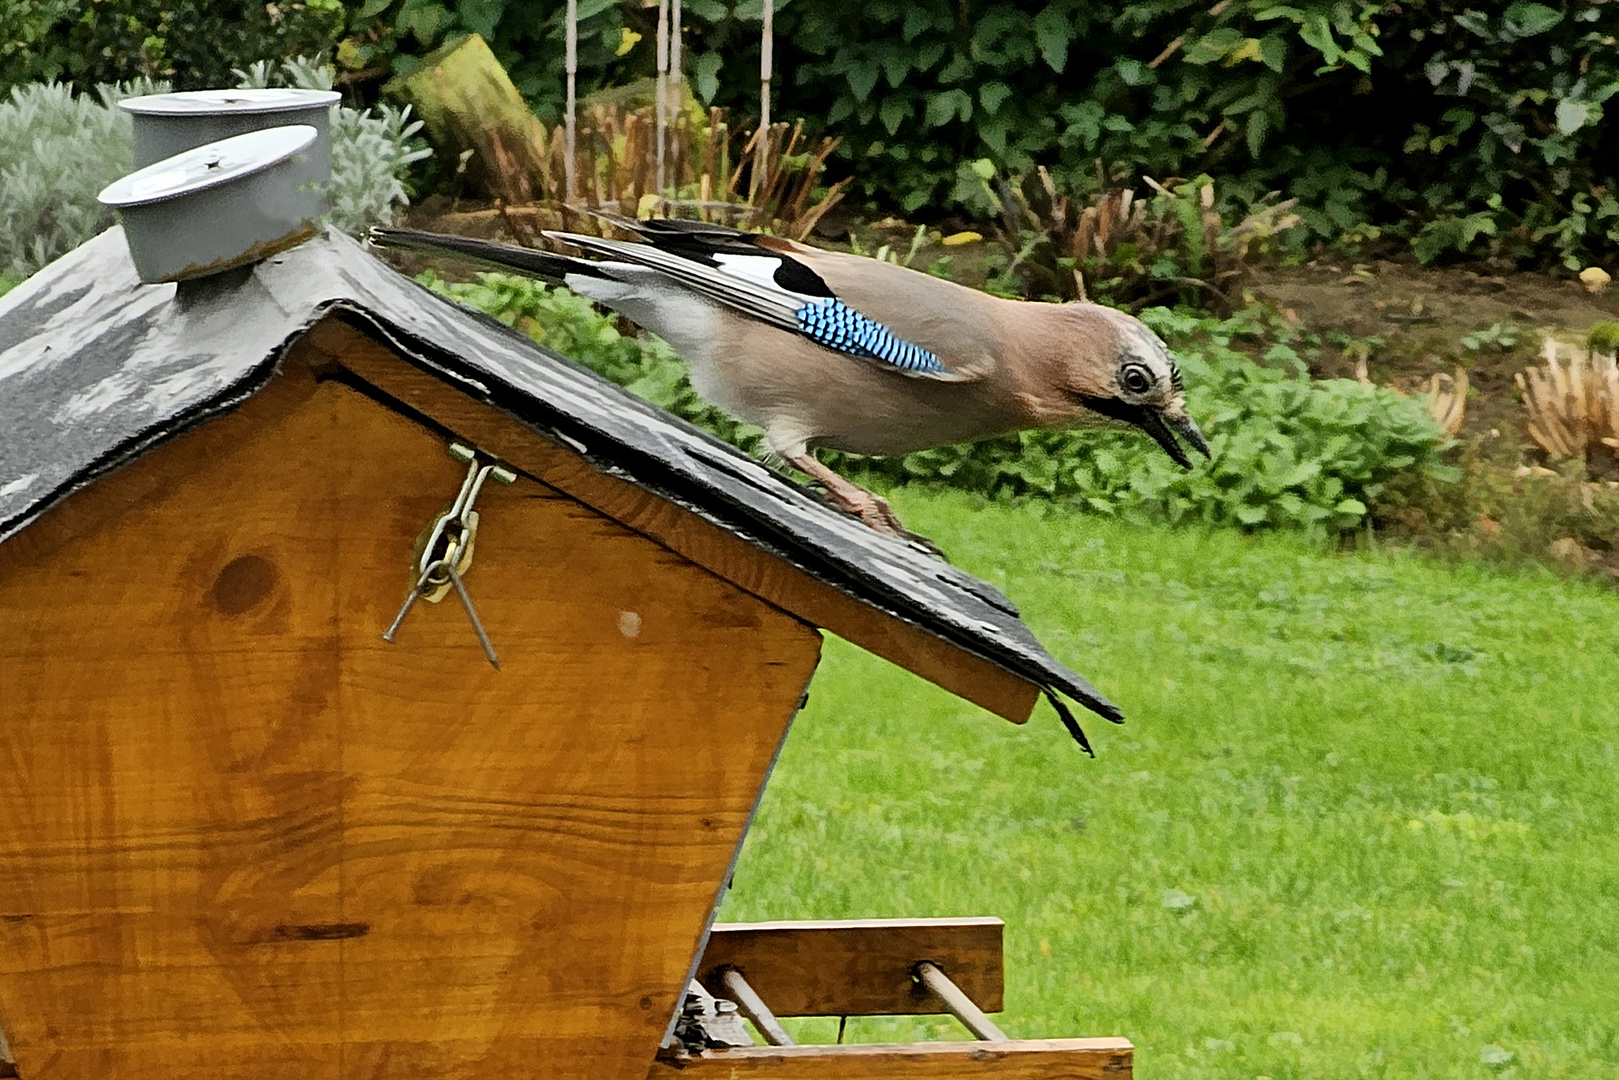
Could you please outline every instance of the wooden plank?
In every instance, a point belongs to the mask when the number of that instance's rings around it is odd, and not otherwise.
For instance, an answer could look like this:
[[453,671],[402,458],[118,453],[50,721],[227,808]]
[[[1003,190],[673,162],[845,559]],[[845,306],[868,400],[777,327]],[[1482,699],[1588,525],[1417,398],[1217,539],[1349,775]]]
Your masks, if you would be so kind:
[[727,966],[739,969],[760,997],[777,1016],[833,1016],[937,1014],[949,1011],[912,976],[918,962],[934,962],[979,1008],[992,1013],[1003,1008],[1002,920],[994,918],[932,918],[715,924],[698,969],[700,982],[712,993],[725,997],[720,970]]
[[1017,724],[1027,721],[1040,695],[1031,683],[924,630],[872,608],[776,558],[682,508],[599,471],[574,452],[518,426],[501,422],[490,410],[460,395],[444,397],[441,379],[407,362],[367,335],[332,317],[315,326],[293,351],[315,364],[336,362],[385,393],[414,407],[547,483],[658,542],[776,606],[833,633]]
[[604,516],[531,480],[485,488],[470,588],[504,664],[491,669],[455,600],[415,606],[392,647],[379,638],[407,591],[413,539],[458,488],[464,469],[445,454],[445,439],[335,381],[317,383],[299,364],[247,403],[69,498],[0,549],[0,1009],[21,1076],[34,1080],[159,1076],[179,1080],[636,1076],[654,1056],[766,773],[819,655],[815,630]]
[[773,1080],[918,1080],[946,1078],[1000,1080],[1128,1080],[1132,1075],[1133,1047],[1123,1038],[1089,1038],[1085,1039],[1022,1040],[999,1043],[980,1042],[736,1048],[655,1061],[647,1080],[750,1080],[757,1077]]

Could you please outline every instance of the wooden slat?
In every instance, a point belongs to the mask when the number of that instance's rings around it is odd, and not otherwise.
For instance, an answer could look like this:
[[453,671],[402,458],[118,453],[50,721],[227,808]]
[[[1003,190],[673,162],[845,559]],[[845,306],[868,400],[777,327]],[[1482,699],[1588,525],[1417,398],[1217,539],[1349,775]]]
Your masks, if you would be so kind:
[[833,633],[1015,723],[1028,719],[1040,695],[1035,685],[932,634],[876,610],[760,550],[736,536],[625,481],[602,474],[573,451],[500,418],[489,409],[461,395],[444,396],[442,380],[401,359],[392,350],[332,316],[314,327],[293,352],[312,362],[337,362],[360,378],[551,485],[784,610]]
[[912,977],[917,964],[926,960],[938,966],[980,1008],[991,1013],[1003,1008],[1002,920],[994,918],[883,919],[714,925],[699,970],[699,979],[710,992],[725,997],[720,971],[728,965],[740,971],[770,1009],[779,1016],[909,1015],[946,1013],[944,1005]]
[[256,397],[65,500],[0,548],[0,1008],[21,1076],[34,1080],[164,1077],[168,1080],[386,1080],[636,1076],[654,1057],[767,770],[817,660],[820,636],[808,625],[530,478],[485,488],[470,588],[504,665],[491,669],[455,599],[416,605],[392,646],[379,639],[409,587],[412,541],[459,487],[465,468],[445,455],[445,439],[345,386],[292,364]]
[[1082,1039],[1022,1040],[1003,1043],[929,1043],[894,1045],[868,1045],[756,1047],[708,1051],[698,1055],[655,1061],[647,1080],[749,1080],[756,1077],[771,1080],[1035,1080],[1128,1080],[1132,1075],[1133,1047],[1123,1038]]

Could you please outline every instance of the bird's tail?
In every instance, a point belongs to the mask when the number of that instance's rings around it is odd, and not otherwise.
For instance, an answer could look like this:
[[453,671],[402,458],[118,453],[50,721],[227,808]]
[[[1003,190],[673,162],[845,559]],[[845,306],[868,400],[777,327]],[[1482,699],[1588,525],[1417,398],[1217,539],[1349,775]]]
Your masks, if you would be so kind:
[[605,277],[591,261],[528,248],[458,236],[407,229],[376,227],[369,234],[370,241],[378,246],[429,254],[450,256],[484,264],[502,270],[514,271],[554,284],[561,284],[567,274],[582,274],[593,277]]

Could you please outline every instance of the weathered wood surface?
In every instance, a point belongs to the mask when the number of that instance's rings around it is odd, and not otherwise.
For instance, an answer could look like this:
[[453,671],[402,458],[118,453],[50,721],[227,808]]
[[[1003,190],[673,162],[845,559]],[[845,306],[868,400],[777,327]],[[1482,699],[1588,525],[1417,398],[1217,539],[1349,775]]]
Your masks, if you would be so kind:
[[1022,1040],[1000,1043],[981,1042],[771,1047],[754,1047],[710,1051],[676,1060],[658,1060],[647,1075],[647,1080],[755,1080],[979,1080],[1128,1080],[1132,1075],[1133,1050],[1128,1040],[1117,1038]]
[[387,394],[480,442],[485,448],[587,504],[667,546],[773,604],[893,662],[998,715],[1018,723],[1026,721],[1040,694],[1035,685],[930,633],[862,603],[736,535],[634,485],[605,474],[559,444],[511,424],[471,399],[445,395],[439,378],[402,363],[387,347],[334,317],[315,326],[296,349],[311,361],[337,363]]
[[779,1016],[837,1016],[935,1014],[949,1011],[912,977],[918,962],[934,962],[982,1010],[993,1012],[1003,1008],[1003,923],[997,918],[934,919],[885,919],[715,924],[698,967],[698,977],[711,992],[724,997],[720,971],[727,966],[738,969],[769,1008]]
[[466,580],[504,664],[492,671],[455,600],[415,606],[392,647],[379,638],[407,591],[412,540],[458,488],[464,469],[444,454],[444,439],[337,382],[318,383],[295,365],[245,405],[63,502],[0,549],[0,1008],[22,1076],[32,1080],[451,1077],[640,1075],[662,1037],[761,783],[819,653],[811,628],[531,478],[483,491],[476,560]]

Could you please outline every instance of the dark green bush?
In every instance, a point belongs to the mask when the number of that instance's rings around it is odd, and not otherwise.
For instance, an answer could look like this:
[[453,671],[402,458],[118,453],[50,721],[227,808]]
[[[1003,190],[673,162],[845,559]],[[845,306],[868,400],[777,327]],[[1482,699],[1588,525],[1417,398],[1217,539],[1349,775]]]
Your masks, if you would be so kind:
[[[1041,497],[1073,502],[1092,512],[1173,522],[1198,521],[1247,527],[1303,527],[1345,532],[1364,525],[1370,504],[1397,474],[1415,469],[1440,479],[1456,475],[1439,461],[1443,436],[1421,405],[1390,390],[1346,380],[1315,381],[1278,368],[1259,366],[1231,347],[1233,335],[1258,333],[1260,326],[1244,315],[1220,322],[1154,309],[1147,318],[1175,347],[1191,387],[1189,407],[1207,432],[1214,458],[1191,471],[1182,470],[1142,435],[1108,432],[1034,432],[881,460],[827,454],[828,463],[865,479],[942,484],[999,498]],[[662,341],[630,339],[580,297],[521,278],[483,273],[475,283],[447,284],[432,276],[423,279],[435,289],[501,319],[637,394],[749,450],[758,449],[758,430],[737,423],[695,395],[682,364]]]
[[[923,218],[956,212],[981,186],[970,164],[986,158],[1005,177],[1043,163],[1067,193],[1082,195],[1117,176],[1220,176],[1222,195],[1243,208],[1273,190],[1300,200],[1301,238],[1399,237],[1425,261],[1460,253],[1575,265],[1619,251],[1619,146],[1603,116],[1619,85],[1619,21],[1609,0],[1473,4],[1463,0],[1059,0],[1030,5],[1003,0],[874,0],[860,5],[794,0],[776,12],[776,114],[805,117],[845,138],[840,154],[871,200]],[[562,105],[563,4],[536,6],[503,0],[371,0],[345,9],[334,0],[244,7],[213,0],[182,0],[167,9],[132,0],[0,0],[1,22],[21,28],[0,46],[0,85],[35,78],[113,79],[145,74],[222,84],[230,68],[338,42],[336,60],[353,74],[386,74],[455,33],[485,35],[542,118],[555,121]],[[759,0],[687,0],[687,69],[699,98],[752,115],[757,107]],[[651,71],[656,6],[581,0],[581,90],[626,82]]]
[[347,17],[342,0],[289,0],[277,3],[233,3],[222,0],[87,0],[0,0],[0,94],[19,84],[40,81],[67,81],[82,87],[142,78],[166,80],[179,89],[233,86],[232,70],[263,60],[283,60],[330,50],[346,29]]

